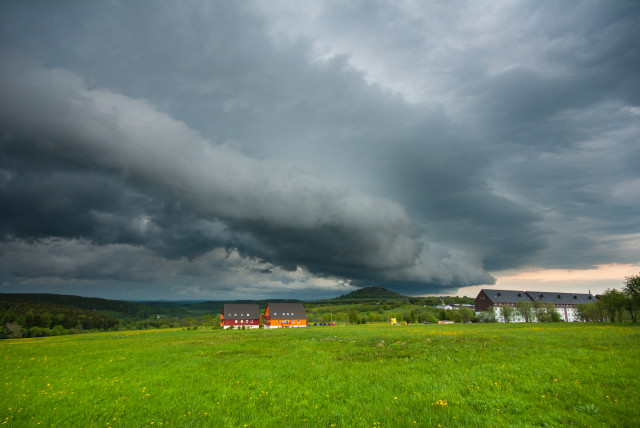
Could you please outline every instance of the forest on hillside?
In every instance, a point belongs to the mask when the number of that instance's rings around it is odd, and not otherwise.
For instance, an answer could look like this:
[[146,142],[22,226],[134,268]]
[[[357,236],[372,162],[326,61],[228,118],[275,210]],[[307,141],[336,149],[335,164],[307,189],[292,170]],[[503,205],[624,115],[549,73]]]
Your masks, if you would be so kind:
[[108,314],[115,318],[146,318],[152,315],[152,309],[143,304],[129,301],[117,300],[70,295],[66,295],[46,293],[17,293],[13,294],[0,294],[0,298],[7,298],[27,302],[33,302],[46,303],[63,306],[68,306],[91,311],[97,311]]
[[0,295],[0,338],[38,337],[77,333],[88,330],[101,331],[115,329],[119,326],[119,320],[104,314],[74,307],[38,301],[21,300],[4,295]]

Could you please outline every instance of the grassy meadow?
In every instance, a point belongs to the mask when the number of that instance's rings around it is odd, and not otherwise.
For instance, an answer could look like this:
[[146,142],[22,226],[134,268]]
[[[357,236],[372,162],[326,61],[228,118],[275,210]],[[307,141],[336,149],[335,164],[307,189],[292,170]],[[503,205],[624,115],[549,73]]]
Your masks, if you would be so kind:
[[174,426],[219,427],[333,427],[578,426],[640,426],[640,328],[630,324],[612,325],[555,323],[551,324],[476,324],[391,326],[382,324],[273,330],[145,330],[0,341],[2,391],[0,395],[0,423],[9,426],[158,427]]

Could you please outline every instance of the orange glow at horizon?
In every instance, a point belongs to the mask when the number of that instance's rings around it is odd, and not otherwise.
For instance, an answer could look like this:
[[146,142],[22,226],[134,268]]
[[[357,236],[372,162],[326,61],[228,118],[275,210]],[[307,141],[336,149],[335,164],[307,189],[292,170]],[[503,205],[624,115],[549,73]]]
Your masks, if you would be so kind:
[[585,269],[556,269],[530,268],[522,270],[511,270],[492,273],[496,278],[496,283],[491,285],[483,285],[462,287],[453,295],[475,297],[483,289],[506,289],[536,291],[576,292],[585,293],[590,290],[592,294],[599,294],[610,288],[622,289],[626,277],[640,274],[640,264],[604,264]]
[[625,277],[637,274],[640,270],[640,265],[628,264],[608,264],[604,265],[596,265],[595,267],[587,269],[532,269],[505,275],[496,274],[498,281],[524,281],[556,282],[593,281],[597,281],[618,280],[623,283]]

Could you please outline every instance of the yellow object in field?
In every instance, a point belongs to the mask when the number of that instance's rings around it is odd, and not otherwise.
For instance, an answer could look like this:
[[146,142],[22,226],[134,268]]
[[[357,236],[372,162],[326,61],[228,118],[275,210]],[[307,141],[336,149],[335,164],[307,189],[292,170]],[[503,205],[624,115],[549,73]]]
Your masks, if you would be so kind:
[[396,318],[390,318],[390,324],[395,325],[397,324],[397,322]]

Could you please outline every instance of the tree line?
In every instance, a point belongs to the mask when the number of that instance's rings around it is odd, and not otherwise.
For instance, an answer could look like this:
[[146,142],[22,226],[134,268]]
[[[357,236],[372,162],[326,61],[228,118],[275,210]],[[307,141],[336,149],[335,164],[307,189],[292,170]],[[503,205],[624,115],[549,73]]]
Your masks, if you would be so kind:
[[622,290],[612,289],[607,289],[603,294],[598,296],[598,301],[585,305],[581,305],[578,309],[579,315],[584,321],[611,322],[622,322],[628,315],[632,322],[636,322],[637,318],[637,310],[640,305],[640,275],[625,277],[625,285]]
[[89,311],[99,311],[103,313],[107,313],[114,318],[131,318],[140,319],[147,318],[152,315],[152,309],[144,304],[119,300],[114,300],[90,297],[44,293],[17,293],[13,294],[0,294],[0,298],[6,298],[28,302],[36,302],[52,304],[63,306],[68,306]]
[[0,300],[0,338],[38,337],[77,333],[87,330],[103,331],[117,328],[119,324],[118,320],[109,316],[99,313],[73,307],[35,301],[25,301],[1,295]]
[[380,304],[376,307],[371,307],[367,305],[354,305],[350,307],[333,306],[333,311],[328,306],[307,309],[307,320],[309,324],[336,322],[341,323],[362,324],[380,322],[387,322],[394,317],[398,323],[404,322],[411,324],[436,323],[441,320],[449,320],[462,323],[471,322],[485,322],[496,321],[483,314],[479,316],[471,309],[465,307],[453,310],[430,307],[418,307],[414,305],[405,304],[394,307],[400,311],[395,311],[392,306]]

